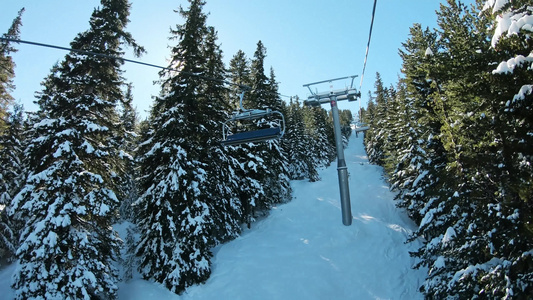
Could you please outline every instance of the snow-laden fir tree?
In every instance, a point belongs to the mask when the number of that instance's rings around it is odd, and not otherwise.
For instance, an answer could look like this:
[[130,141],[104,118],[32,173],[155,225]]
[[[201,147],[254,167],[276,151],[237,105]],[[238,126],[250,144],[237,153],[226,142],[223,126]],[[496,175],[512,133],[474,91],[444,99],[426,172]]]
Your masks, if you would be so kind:
[[[14,199],[12,210],[18,212],[27,220],[21,235],[17,256],[20,263],[15,273],[13,285],[17,299],[81,299],[114,298],[116,294],[116,272],[112,264],[121,241],[110,226],[118,212],[117,184],[122,168],[118,142],[124,134],[118,130],[120,122],[116,109],[117,103],[123,99],[123,81],[120,68],[122,61],[114,58],[82,55],[71,51],[58,65],[53,67],[52,72],[43,82],[44,89],[38,96],[39,111],[26,152],[29,168],[29,174],[24,187]],[[124,0],[101,0],[101,6],[95,9],[90,19],[88,30],[77,35],[71,44],[72,48],[90,51],[116,57],[123,56],[122,46],[131,46],[138,52],[142,50],[125,29],[128,20],[130,4]]]
[[[258,161],[262,164],[263,172],[260,173],[258,179],[263,187],[265,194],[265,198],[258,201],[254,206],[261,211],[267,211],[273,204],[287,202],[290,198],[291,192],[287,168],[288,164],[286,156],[279,140],[250,144],[251,154],[259,157]],[[247,102],[250,108],[259,109],[265,109],[269,108],[276,111],[281,111],[281,100],[278,94],[278,89],[273,70],[271,69],[270,78],[265,74],[264,61],[266,57],[266,49],[262,42],[258,41],[254,56],[251,62],[251,88],[250,95]],[[267,119],[256,120],[256,128],[261,128],[275,126],[279,125],[270,123],[273,121]]]
[[[273,177],[271,177],[267,183],[271,190],[271,197],[275,198],[274,203],[282,203],[290,200],[292,192],[289,181],[288,161],[286,151],[282,146],[281,141],[277,140],[278,141],[272,141],[268,143],[269,148],[268,152],[271,158],[266,158],[267,166],[273,173]],[[282,106],[282,101],[279,95],[279,87],[275,75],[274,70],[271,66],[270,71],[270,75],[268,78],[268,84],[267,89],[271,108],[278,111],[283,111]]]
[[7,113],[6,120],[6,128],[0,136],[0,165],[2,166],[0,170],[0,261],[11,261],[14,257],[18,243],[19,231],[23,224],[16,212],[11,211],[13,197],[19,192],[24,182],[25,175],[24,160],[24,145],[25,141],[24,134],[24,122],[23,109],[21,105],[14,105],[12,111]]
[[216,223],[211,188],[212,173],[209,169],[209,149],[213,142],[213,132],[209,130],[216,125],[205,121],[210,117],[220,113],[212,106],[217,99],[212,102],[206,98],[218,87],[205,83],[202,77],[210,75],[221,76],[218,72],[209,74],[209,55],[206,55],[206,49],[215,50],[213,31],[209,39],[209,31],[206,25],[206,14],[201,11],[206,2],[199,0],[190,0],[188,9],[179,8],[179,15],[186,21],[171,31],[171,39],[178,42],[171,49],[170,70],[165,70],[160,73],[161,93],[156,98],[150,113],[149,122],[150,129],[145,134],[138,153],[141,170],[141,195],[136,204],[138,213],[137,220],[141,236],[137,249],[140,260],[139,270],[144,278],[151,279],[161,283],[174,292],[179,293],[189,286],[206,281],[210,274],[211,249],[216,243],[217,239],[212,235],[219,224]]
[[[10,54],[18,50],[12,46],[12,42],[2,40],[0,43],[0,166],[0,259],[12,260],[18,240],[18,232],[16,225],[12,216],[8,214],[13,196],[19,191],[23,177],[22,156],[23,147],[22,142],[22,107],[15,105],[11,115],[8,110],[14,100],[11,94],[14,88],[13,82],[15,65]],[[6,33],[2,35],[3,38],[18,39],[20,34],[21,18],[24,9],[21,9]]]
[[[9,107],[12,103],[14,99],[11,94],[11,93],[15,87],[13,81],[15,74],[14,70],[15,68],[15,64],[10,54],[14,53],[18,50],[13,46],[11,41],[2,40],[0,43],[0,134],[5,128],[6,115]],[[24,11],[23,7],[18,13],[17,17],[13,20],[12,24],[6,33],[2,35],[3,38],[10,39],[19,39],[20,35],[20,27],[22,26],[22,22],[21,18]]]
[[419,23],[410,28],[410,36],[399,51],[403,61],[402,67],[404,74],[405,96],[402,86],[400,94],[404,102],[405,112],[410,115],[409,119],[408,135],[403,140],[403,146],[397,149],[399,158],[398,165],[392,178],[393,187],[400,189],[398,197],[400,206],[408,208],[408,212],[418,223],[437,197],[431,193],[432,187],[436,186],[440,176],[440,170],[446,165],[442,154],[444,150],[439,137],[441,123],[436,119],[431,95],[435,92],[437,85],[427,75],[432,66],[431,62],[433,54],[438,53],[436,43],[437,36],[434,31],[422,28]]
[[317,159],[314,157],[317,155],[308,149],[312,146],[314,142],[311,136],[306,134],[306,130],[303,116],[305,108],[299,102],[297,97],[294,101],[291,97],[289,104],[285,107],[284,112],[287,124],[286,132],[282,141],[282,145],[286,152],[289,165],[288,168],[290,179],[297,180],[308,179],[313,182],[319,180],[316,163]]
[[230,105],[226,97],[225,77],[226,71],[222,59],[222,52],[217,42],[217,33],[213,27],[209,26],[204,48],[204,56],[207,60],[205,74],[210,80],[203,81],[203,90],[199,99],[204,118],[203,123],[209,133],[202,136],[206,153],[203,158],[208,165],[207,174],[209,181],[207,190],[210,208],[214,214],[213,218],[215,223],[214,232],[211,234],[218,243],[237,237],[240,232],[242,217],[242,204],[239,199],[240,184],[236,174],[241,165],[231,155],[227,147],[223,147],[220,143],[222,136],[222,123],[228,119],[228,112]]
[[304,109],[305,134],[310,136],[312,141],[307,147],[306,154],[313,158],[314,164],[316,168],[321,168],[329,166],[336,157],[336,146],[334,136],[334,130],[332,120],[328,120],[330,116],[324,108],[320,107],[305,107]]
[[[496,1],[485,1],[483,16],[490,21],[491,48],[498,57],[489,64],[492,76],[491,85],[497,92],[493,101],[499,104],[498,116],[501,122],[499,146],[502,159],[497,166],[501,173],[505,175],[497,191],[497,195],[504,200],[493,204],[490,210],[492,218],[496,217],[499,227],[493,239],[496,250],[502,259],[503,268],[495,269],[486,275],[483,282],[489,291],[498,291],[502,296],[531,295],[533,291],[533,240],[533,192],[533,151],[530,146],[533,142],[533,71],[531,67],[533,60],[533,8],[530,1]],[[506,293],[500,292],[505,285]]]
[[[267,172],[263,160],[252,152],[253,144],[243,144],[239,145],[224,147],[231,162],[234,166],[234,177],[237,181],[238,188],[235,192],[238,198],[238,202],[241,208],[240,214],[242,223],[246,223],[250,227],[254,219],[256,205],[265,198],[265,191],[260,182],[261,175]],[[232,84],[227,95],[230,108],[235,111],[240,109],[239,98],[244,91],[243,100],[243,105],[245,109],[251,109],[249,100],[250,96],[250,92],[248,88],[251,84],[251,71],[250,62],[243,51],[239,50],[230,61],[228,71],[228,75]],[[238,130],[243,131],[252,129],[253,124],[248,123],[246,124],[239,124],[232,130]]]
[[372,99],[376,102],[375,117],[370,124],[371,129],[365,133],[365,139],[369,161],[382,165],[386,156],[384,147],[388,139],[388,130],[391,128],[387,126],[387,120],[389,93],[389,89],[385,88],[383,82],[379,73],[376,74],[375,91],[375,99]]
[[121,105],[120,111],[124,135],[120,150],[124,165],[124,170],[120,185],[120,194],[121,202],[119,208],[119,214],[121,220],[133,221],[134,217],[133,204],[138,197],[137,174],[137,169],[134,160],[134,152],[138,142],[139,136],[138,114],[132,104],[133,98],[132,92],[133,86],[128,83],[123,103]]
[[[398,200],[420,224],[412,239],[423,238],[423,246],[413,254],[421,259],[419,265],[427,266],[429,273],[422,289],[427,298],[527,298],[531,293],[531,230],[529,225],[531,218],[531,169],[529,161],[531,150],[526,146],[531,135],[531,116],[527,86],[532,82],[527,55],[532,52],[527,41],[530,35],[520,33],[528,28],[530,8],[522,2],[490,1],[482,11],[483,0],[470,8],[457,1],[450,0],[437,12],[439,29],[435,31],[422,31],[418,24],[411,28],[411,36],[400,52],[404,61],[405,89],[400,84],[395,97],[385,94],[386,114],[370,113],[376,119],[372,130],[380,129],[382,153],[389,172],[396,166],[390,177],[392,186],[399,191]],[[493,11],[505,27],[491,25]],[[490,36],[495,32],[498,37],[492,45]],[[416,125],[408,125],[410,120],[417,120]]]

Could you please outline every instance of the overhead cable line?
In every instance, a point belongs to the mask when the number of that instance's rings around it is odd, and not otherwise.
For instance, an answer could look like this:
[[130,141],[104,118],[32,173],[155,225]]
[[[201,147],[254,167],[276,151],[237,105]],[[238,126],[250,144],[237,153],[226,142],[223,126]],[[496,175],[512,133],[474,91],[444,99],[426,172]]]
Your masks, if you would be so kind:
[[172,71],[178,72],[185,75],[197,77],[206,80],[213,81],[217,81],[226,84],[239,87],[244,90],[252,90],[249,86],[233,83],[222,79],[214,78],[185,71],[181,71],[173,68],[165,67],[136,60],[128,59],[112,55],[106,54],[90,51],[78,49],[70,48],[47,44],[23,40],[0,37],[0,40],[10,42],[20,43],[38,46],[52,48],[62,50],[74,52],[82,54],[119,60],[123,61],[155,68]]
[[[361,75],[360,86],[359,90],[361,91],[363,81],[366,67],[369,50],[371,39],[373,27],[374,19],[376,8],[377,0],[374,0],[373,8],[372,12],[371,21],[370,27],[368,40],[367,44],[366,51],[363,68]],[[360,101],[359,104],[359,110],[361,110],[360,105]]]

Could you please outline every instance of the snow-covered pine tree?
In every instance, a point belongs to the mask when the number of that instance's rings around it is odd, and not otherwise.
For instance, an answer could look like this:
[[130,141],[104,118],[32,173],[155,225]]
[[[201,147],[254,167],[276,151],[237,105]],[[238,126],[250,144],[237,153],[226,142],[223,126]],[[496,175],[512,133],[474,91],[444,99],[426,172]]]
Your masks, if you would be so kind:
[[[18,51],[7,41],[0,41],[0,155],[0,165],[2,166],[0,170],[0,259],[5,259],[9,261],[13,258],[18,240],[18,230],[12,217],[8,213],[12,198],[19,191],[23,174],[22,167],[22,153],[23,149],[21,137],[22,137],[22,107],[15,105],[13,113],[8,113],[8,109],[14,100],[11,94],[14,88],[13,80],[15,64],[9,54]],[[20,34],[21,18],[24,9],[21,9],[6,33],[2,35],[3,38],[18,39]]]
[[373,100],[376,102],[374,116],[370,123],[371,127],[365,134],[365,143],[370,162],[372,162],[382,166],[385,154],[383,149],[387,138],[387,129],[388,129],[386,121],[387,117],[387,90],[384,86],[380,74],[376,72],[375,91],[375,96]]
[[19,232],[23,224],[17,216],[15,212],[10,211],[13,197],[19,192],[24,182],[25,175],[24,162],[24,149],[25,147],[23,106],[14,104],[12,112],[8,112],[6,122],[6,128],[0,136],[0,165],[2,166],[0,170],[0,262],[5,261],[10,261],[14,258],[16,249],[18,245]]
[[138,114],[132,104],[133,98],[132,92],[133,88],[132,84],[128,84],[123,102],[120,109],[122,124],[124,130],[124,134],[120,149],[124,165],[124,170],[120,185],[120,194],[121,202],[119,208],[119,215],[121,220],[133,221],[134,219],[133,203],[138,198],[139,194],[137,183],[138,171],[134,159],[134,152],[137,147],[139,136]]
[[[259,158],[259,162],[263,164],[259,180],[265,192],[265,198],[255,203],[256,207],[261,211],[266,212],[273,204],[287,202],[290,198],[291,191],[289,183],[286,157],[281,146],[280,141],[269,141],[264,143],[255,143],[250,145],[250,149],[251,153]],[[251,64],[251,87],[250,96],[248,100],[249,107],[260,109],[270,108],[277,111],[281,110],[281,105],[273,71],[272,70],[270,80],[265,73],[264,62],[266,55],[266,49],[262,42],[258,41]],[[268,121],[260,120],[256,123],[259,128],[272,126]]]
[[[269,141],[267,144],[269,149],[267,153],[272,157],[270,158],[266,157],[267,167],[271,170],[273,176],[268,179],[267,184],[271,190],[270,194],[273,199],[273,203],[283,203],[290,200],[292,192],[289,180],[288,162],[287,155],[280,141],[276,140],[277,141]],[[274,70],[271,66],[267,88],[268,94],[266,95],[269,101],[269,105],[273,110],[282,111],[282,101],[279,96],[279,88],[275,76]]]
[[352,133],[351,124],[353,118],[351,110],[347,109],[345,109],[339,111],[340,124],[341,128],[341,133],[343,137],[343,143],[345,149],[348,145],[348,141]]
[[[399,195],[401,202],[411,211],[416,210],[420,220],[420,227],[413,237],[425,237],[425,244],[415,255],[421,258],[421,263],[430,269],[423,290],[427,297],[434,298],[450,297],[454,298],[493,297],[504,298],[523,297],[531,294],[531,254],[530,231],[526,224],[531,216],[528,206],[529,196],[527,182],[531,175],[528,163],[521,165],[524,160],[517,153],[526,156],[528,152],[521,146],[526,140],[529,119],[517,117],[509,99],[515,96],[521,80],[528,77],[507,72],[506,76],[517,76],[510,80],[497,71],[492,78],[489,73],[497,56],[505,56],[506,50],[491,51],[486,29],[494,29],[480,10],[480,2],[471,10],[459,2],[451,0],[438,11],[440,30],[434,38],[416,26],[411,29],[414,34],[402,50],[407,89],[407,104],[419,121],[417,130],[412,131],[420,147],[406,149],[401,144],[397,151],[403,151],[398,169],[392,178],[402,190]],[[504,10],[510,7],[505,0],[491,3]],[[523,5],[519,18],[526,15]],[[411,149],[419,149],[414,157]],[[421,171],[413,182],[413,175]],[[516,129],[526,128],[525,132]],[[519,120],[520,126],[513,122]],[[512,16],[503,14],[504,18]]]
[[331,161],[335,158],[336,154],[335,146],[334,142],[332,143],[333,128],[330,123],[327,122],[328,116],[326,110],[320,107],[313,107],[303,106],[303,117],[305,128],[305,134],[311,139],[311,143],[307,145],[306,151],[305,155],[313,159],[314,168],[322,168],[330,165]]
[[205,139],[202,143],[207,152],[204,158],[208,166],[207,170],[208,182],[209,204],[215,223],[214,231],[211,235],[220,243],[234,238],[240,234],[242,218],[242,206],[238,196],[240,188],[238,179],[235,175],[240,166],[236,160],[232,158],[228,149],[220,144],[222,137],[222,123],[228,119],[228,111],[230,105],[226,95],[227,91],[224,85],[226,72],[222,57],[222,52],[217,42],[217,33],[213,27],[209,27],[204,47],[204,56],[207,60],[205,75],[213,80],[205,80],[200,103],[201,109],[204,114],[204,125],[207,129],[207,134],[201,137]]
[[[251,152],[252,148],[252,144],[241,144],[241,145],[226,147],[226,151],[232,163],[235,167],[235,177],[237,180],[238,189],[237,193],[241,209],[241,222],[246,223],[249,228],[254,219],[256,206],[265,196],[265,192],[259,180],[260,174],[264,173],[264,164],[261,158]],[[228,99],[231,109],[236,110],[240,109],[239,104],[239,97],[243,90],[241,86],[251,86],[251,75],[250,62],[243,51],[240,50],[231,58],[228,70],[230,81],[233,84],[228,93]],[[248,109],[252,108],[248,99],[250,95],[249,91],[245,91],[243,103],[244,108]],[[235,130],[249,130],[249,124],[242,124]]]
[[531,67],[533,60],[533,39],[531,35],[533,23],[533,8],[530,1],[490,1],[485,1],[483,17],[490,22],[488,27],[491,38],[491,49],[497,57],[488,64],[492,74],[493,102],[498,110],[496,115],[500,122],[498,145],[498,153],[502,156],[497,166],[502,177],[496,195],[498,200],[489,211],[492,218],[496,217],[495,231],[491,240],[499,257],[502,258],[501,267],[491,269],[481,282],[488,291],[495,291],[500,295],[514,297],[518,295],[527,297],[533,293],[533,225],[533,189],[531,184],[533,180],[533,151],[529,145],[533,142],[533,71]]
[[[245,197],[250,199],[249,218],[253,219],[258,214],[267,214],[272,205],[278,201],[274,192],[275,188],[268,185],[276,176],[276,174],[272,167],[272,160],[276,154],[270,153],[272,145],[278,150],[279,142],[274,142],[268,141],[261,143],[250,143],[242,146],[249,152],[245,156],[241,155],[241,162],[244,166],[246,170],[244,176],[255,180],[252,186]],[[259,109],[276,108],[272,106],[269,83],[268,78],[265,73],[264,62],[266,55],[266,49],[262,42],[258,41],[250,66],[250,84],[251,88],[244,102],[245,108]],[[255,124],[249,124],[248,130],[254,130],[261,128],[270,127],[270,124],[263,119],[255,121]]]
[[179,41],[171,50],[171,59],[169,67],[180,71],[166,70],[160,72],[161,91],[152,108],[149,119],[150,127],[139,149],[141,172],[141,196],[136,203],[139,214],[137,218],[141,237],[137,249],[140,260],[139,270],[144,278],[152,279],[163,284],[173,292],[179,293],[189,286],[206,281],[210,274],[211,247],[215,245],[216,239],[211,234],[216,226],[212,209],[209,190],[208,166],[206,162],[207,150],[203,142],[212,135],[204,123],[207,103],[203,94],[207,89],[202,77],[206,75],[207,58],[204,49],[208,30],[206,26],[206,14],[201,11],[205,3],[201,0],[190,0],[188,11],[181,7],[178,12],[185,22],[171,30],[171,39]]
[[236,110],[239,109],[239,96],[242,91],[242,88],[238,86],[251,86],[250,79],[251,81],[250,73],[251,73],[249,60],[246,55],[242,50],[238,50],[236,54],[232,58],[229,63],[229,66],[227,71],[230,82],[233,84],[229,89],[227,97],[232,110]]
[[[124,97],[121,87],[123,83],[120,67],[122,63],[119,59],[83,55],[71,52],[57,65],[43,83],[44,88],[38,97],[39,112],[26,153],[29,163],[29,174],[24,187],[14,199],[12,210],[21,213],[27,221],[21,235],[17,256],[20,262],[14,277],[13,287],[16,291],[16,299],[34,299],[38,298],[67,299],[114,298],[116,294],[116,272],[112,264],[121,241],[111,227],[111,223],[117,214],[118,202],[116,195],[121,162],[116,138],[124,135],[117,131],[119,120],[115,105]],[[142,50],[125,29],[128,20],[130,4],[124,0],[101,0],[101,6],[92,12],[89,30],[77,35],[70,47],[117,57],[123,56],[122,49],[124,45],[133,47],[137,53]]]
[[[12,46],[12,42],[3,40],[0,43],[0,135],[5,128],[6,115],[9,107],[12,103],[14,99],[11,94],[11,93],[15,87],[13,83],[15,65],[10,54],[14,53],[18,50]],[[6,33],[2,35],[3,38],[12,39],[19,39],[20,35],[20,28],[22,24],[21,18],[24,11],[23,7],[18,13],[17,17],[13,20],[12,24]]]
[[306,134],[303,113],[303,107],[299,102],[298,98],[294,99],[291,98],[288,106],[285,107],[284,112],[286,117],[287,127],[286,132],[282,141],[282,145],[287,153],[289,167],[288,168],[290,179],[297,180],[301,180],[306,178],[313,182],[319,180],[318,174],[315,163],[315,159],[312,153],[307,150],[313,143],[311,139],[311,136]]
[[406,208],[409,215],[415,222],[419,223],[422,220],[421,211],[427,202],[425,187],[435,185],[434,181],[435,177],[429,172],[433,167],[431,163],[431,158],[426,151],[426,141],[422,130],[424,124],[419,123],[416,112],[416,106],[414,106],[412,95],[407,94],[407,88],[403,79],[398,85],[397,93],[399,109],[402,113],[399,117],[403,119],[402,131],[397,132],[399,135],[396,154],[396,166],[389,178],[391,188],[398,192],[396,196],[398,206]]

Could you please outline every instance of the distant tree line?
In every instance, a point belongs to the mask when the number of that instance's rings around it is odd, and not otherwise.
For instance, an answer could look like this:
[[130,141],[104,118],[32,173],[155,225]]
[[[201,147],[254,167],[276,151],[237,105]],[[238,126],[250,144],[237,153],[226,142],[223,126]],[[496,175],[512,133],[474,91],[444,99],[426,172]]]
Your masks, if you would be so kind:
[[[17,299],[40,298],[69,299],[115,299],[119,277],[117,263],[120,249],[127,247],[126,269],[136,268],[144,278],[160,282],[173,292],[180,293],[189,286],[206,281],[211,272],[211,248],[239,236],[243,227],[268,214],[270,207],[291,200],[290,179],[319,181],[317,170],[330,164],[335,155],[331,116],[323,109],[303,107],[296,96],[287,103],[279,98],[278,87],[273,69],[267,74],[264,68],[265,47],[260,40],[251,60],[241,50],[232,57],[228,68],[224,64],[216,30],[207,24],[207,14],[202,11],[205,1],[189,0],[189,8],[180,7],[177,12],[184,22],[170,29],[170,40],[175,42],[171,49],[169,69],[159,72],[160,93],[155,97],[148,118],[141,122],[133,105],[133,86],[122,77],[122,61],[111,57],[123,57],[126,46],[139,56],[145,51],[127,30],[130,6],[127,0],[101,0],[101,5],[94,10],[89,22],[89,29],[77,35],[70,47],[107,55],[93,56],[70,52],[53,67],[36,99],[38,111],[26,114],[12,97],[15,65],[9,53],[17,51],[10,42],[1,41],[0,46],[0,255],[3,264],[16,260],[19,264],[13,283]],[[283,112],[286,120],[286,132],[283,140],[221,147],[222,124],[238,106],[239,84],[252,88],[245,93],[244,106],[248,108],[270,108]],[[137,227],[123,243],[111,225],[124,220],[133,222]],[[20,35],[22,9],[4,37],[18,39]],[[351,112],[341,111],[344,140],[350,135]],[[264,125],[267,119],[241,125],[241,130],[252,130]]]
[[532,8],[530,1],[478,1],[470,7],[459,1],[448,0],[437,13],[438,29],[424,29],[418,24],[411,26],[409,38],[399,51],[403,61],[402,71],[403,75],[396,86],[385,87],[378,73],[372,98],[363,115],[371,128],[364,137],[370,161],[383,166],[391,188],[397,192],[398,205],[405,208],[419,226],[410,239],[422,241],[423,245],[413,254],[419,261],[417,267],[425,267],[429,271],[421,290],[428,299],[529,299],[533,293],[533,72]]

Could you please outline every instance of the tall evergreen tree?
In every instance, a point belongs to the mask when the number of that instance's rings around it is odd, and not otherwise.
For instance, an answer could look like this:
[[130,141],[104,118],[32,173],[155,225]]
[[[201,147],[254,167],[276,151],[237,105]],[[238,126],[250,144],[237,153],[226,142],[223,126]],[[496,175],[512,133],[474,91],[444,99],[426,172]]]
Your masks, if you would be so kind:
[[239,105],[239,96],[242,91],[242,88],[238,86],[250,86],[251,84],[250,79],[251,81],[250,73],[251,73],[249,60],[246,55],[242,50],[239,50],[232,58],[229,63],[228,72],[228,76],[233,84],[229,89],[228,97],[228,101],[230,104],[232,109],[236,110],[240,108]]
[[328,122],[328,115],[325,109],[318,107],[304,107],[303,115],[305,127],[305,134],[311,138],[312,143],[308,145],[307,154],[314,159],[314,163],[315,167],[320,168],[328,166],[335,157],[336,153],[335,148],[335,144],[333,136],[333,127],[331,122]]
[[[206,23],[206,15],[201,11],[206,2],[199,0],[190,0],[188,11],[180,7],[179,12],[185,23],[171,30],[171,39],[179,41],[176,46],[172,47],[170,67],[179,71],[164,70],[160,73],[161,93],[156,99],[150,114],[150,129],[144,137],[140,148],[141,180],[142,194],[137,203],[139,213],[137,220],[140,229],[141,239],[137,248],[137,253],[140,257],[140,271],[143,277],[153,279],[163,284],[174,292],[179,293],[189,286],[206,280],[210,274],[211,247],[215,246],[216,238],[210,235],[216,227],[211,201],[209,170],[206,160],[208,152],[205,143],[212,139],[212,134],[209,130],[210,125],[206,121],[206,116],[215,113],[207,108],[216,102],[208,102],[203,92],[212,97],[213,89],[219,90],[214,84],[205,84],[202,77],[207,76],[209,71],[205,40],[209,33]],[[213,42],[215,36],[211,36],[209,48],[215,50]],[[220,76],[220,70],[208,75]],[[210,65],[212,71],[219,67]],[[211,51],[211,55],[216,55],[215,51]]]
[[[236,193],[238,197],[241,208],[241,222],[246,224],[250,227],[255,215],[257,204],[261,202],[265,197],[265,191],[260,182],[260,176],[264,173],[265,169],[262,159],[253,152],[254,145],[248,144],[242,144],[242,145],[226,147],[227,154],[228,153],[232,163],[235,167],[235,176],[238,180],[237,185],[239,187]],[[232,86],[229,91],[228,96],[229,106],[235,110],[240,110],[240,96],[243,95],[243,106],[246,110],[252,108],[249,98],[251,97],[250,92],[246,87],[251,86],[251,71],[250,62],[243,51],[239,50],[233,57],[230,62],[228,71]],[[237,124],[237,130],[252,130],[254,124]]]
[[379,73],[376,74],[375,91],[375,98],[373,99],[376,103],[374,114],[374,118],[371,119],[370,124],[370,130],[365,135],[366,146],[370,161],[378,164],[382,164],[385,156],[383,147],[386,141],[387,131],[389,128],[387,122],[387,115],[386,117],[387,109],[387,89],[384,87],[383,82]]
[[19,192],[24,182],[25,171],[24,166],[24,145],[25,141],[24,134],[24,124],[23,109],[21,105],[15,105],[12,112],[9,112],[7,116],[6,129],[0,137],[0,165],[2,166],[0,170],[0,260],[11,261],[14,257],[18,242],[19,233],[21,226],[21,222],[17,222],[16,212],[11,211],[13,197]]
[[120,195],[121,201],[119,209],[119,215],[122,220],[134,221],[133,203],[138,197],[139,192],[136,179],[138,176],[138,171],[134,159],[134,154],[139,138],[139,125],[138,114],[132,104],[133,100],[133,96],[132,92],[133,88],[132,84],[128,84],[123,102],[120,111],[124,135],[120,150],[124,165],[124,171],[120,185]]
[[[529,34],[520,35],[532,11],[523,2],[489,1],[482,12],[483,0],[469,8],[458,1],[450,0],[437,12],[439,29],[435,31],[422,31],[418,24],[411,28],[411,36],[400,52],[404,61],[403,69],[405,76],[393,97],[387,97],[386,115],[379,115],[379,104],[370,115],[375,118],[374,125],[385,118],[391,127],[381,132],[381,140],[383,152],[393,188],[399,189],[399,205],[405,207],[420,225],[413,238],[424,237],[424,245],[414,254],[420,258],[420,265],[427,266],[430,271],[422,289],[428,298],[526,298],[531,292],[531,231],[528,225],[531,219],[529,150],[524,147],[531,135],[528,86],[530,82],[528,67],[522,65],[531,49],[527,47]],[[503,22],[493,25],[491,13],[498,13],[496,19]],[[495,70],[494,61],[502,61]],[[490,36],[495,31],[491,47]]]
[[[10,54],[14,53],[18,50],[12,46],[12,42],[3,40],[0,43],[0,135],[5,128],[5,120],[8,108],[14,99],[11,94],[11,93],[15,87],[13,81],[15,74],[14,72],[15,64]],[[13,21],[11,26],[6,33],[2,35],[3,38],[12,39],[19,39],[20,33],[20,28],[22,24],[21,18],[24,11],[23,7],[18,13],[17,17]]]
[[[265,198],[255,205],[261,210],[266,210],[276,203],[282,203],[289,200],[291,192],[289,183],[287,167],[288,163],[284,152],[279,141],[270,141],[251,146],[251,152],[261,158],[259,161],[264,165],[260,180],[265,192]],[[271,71],[270,78],[265,74],[264,61],[266,57],[266,49],[262,42],[259,40],[251,64],[251,78],[252,88],[249,102],[251,107],[261,109],[281,110],[281,99],[279,99],[278,90],[273,69]],[[260,120],[257,122],[258,126],[278,126],[277,124],[272,125],[269,120]]]
[[290,179],[297,180],[308,179],[313,182],[319,180],[316,162],[316,154],[309,149],[314,143],[310,135],[306,134],[306,130],[304,120],[304,110],[297,97],[295,100],[291,99],[288,106],[284,109],[287,125],[286,132],[282,141],[282,144],[286,152],[289,166],[288,169]]
[[[116,294],[116,272],[112,264],[121,241],[110,226],[118,211],[117,185],[122,169],[118,141],[124,134],[118,131],[121,127],[115,106],[123,97],[120,59],[106,58],[69,53],[52,71],[43,84],[44,88],[36,101],[39,106],[38,119],[33,128],[33,135],[26,152],[30,167],[29,175],[23,190],[14,198],[13,211],[19,211],[28,220],[22,233],[17,254],[20,264],[14,277],[13,287],[16,291],[16,299],[43,298],[70,299],[114,298]],[[123,56],[122,46],[132,46],[136,53],[143,51],[124,28],[128,22],[130,4],[125,0],[101,0],[101,6],[92,12],[89,30],[77,35],[70,47],[117,57]]]
[[238,195],[240,187],[238,179],[235,175],[240,166],[227,149],[219,144],[222,137],[222,125],[228,118],[227,109],[231,107],[225,96],[227,91],[224,85],[226,71],[222,59],[222,52],[217,42],[217,33],[213,27],[209,27],[203,56],[207,57],[206,76],[212,79],[204,81],[205,88],[202,93],[205,98],[202,102],[204,106],[203,110],[205,119],[204,126],[208,128],[209,135],[203,136],[208,139],[204,143],[207,153],[204,159],[208,165],[207,175],[209,179],[209,190],[210,208],[214,214],[215,226],[213,237],[219,242],[234,238],[239,234],[242,216],[242,207]]

